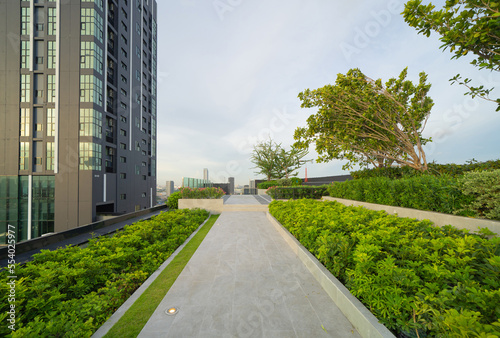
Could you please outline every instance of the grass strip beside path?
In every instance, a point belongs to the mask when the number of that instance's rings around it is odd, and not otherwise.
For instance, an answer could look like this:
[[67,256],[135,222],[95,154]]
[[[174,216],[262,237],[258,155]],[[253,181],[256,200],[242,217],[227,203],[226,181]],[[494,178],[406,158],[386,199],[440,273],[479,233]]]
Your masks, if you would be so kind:
[[205,224],[168,265],[120,319],[109,331],[105,336],[106,338],[121,337],[137,337],[162,300],[184,268],[207,234],[219,216],[213,214]]

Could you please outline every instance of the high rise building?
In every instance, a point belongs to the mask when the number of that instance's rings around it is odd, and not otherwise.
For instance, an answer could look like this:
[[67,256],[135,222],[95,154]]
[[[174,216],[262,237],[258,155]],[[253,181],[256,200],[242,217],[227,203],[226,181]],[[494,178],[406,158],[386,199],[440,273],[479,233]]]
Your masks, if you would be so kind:
[[209,172],[207,168],[204,168],[203,171],[203,179],[205,180],[209,180]]
[[4,243],[8,224],[15,228],[17,241],[27,240],[52,232],[59,232],[96,221],[101,213],[125,213],[153,206],[156,202],[156,141],[157,5],[155,0],[0,0],[0,243]]
[[174,181],[166,181],[166,193],[167,197],[171,195],[175,190],[174,185]]

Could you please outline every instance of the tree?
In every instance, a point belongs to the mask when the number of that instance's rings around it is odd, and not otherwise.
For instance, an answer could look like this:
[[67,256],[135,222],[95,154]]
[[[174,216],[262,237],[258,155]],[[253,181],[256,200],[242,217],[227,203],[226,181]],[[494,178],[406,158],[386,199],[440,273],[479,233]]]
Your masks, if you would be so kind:
[[314,142],[319,155],[318,162],[325,162],[335,159],[345,159],[349,161],[343,168],[348,168],[357,163],[362,165],[389,166],[394,162],[423,171],[427,170],[427,163],[423,147],[430,139],[423,138],[422,134],[434,102],[427,95],[431,85],[426,83],[428,77],[424,72],[420,73],[418,86],[406,79],[407,69],[403,70],[397,79],[391,78],[383,87],[381,79],[373,80],[367,77],[358,69],[350,69],[346,75],[338,74],[335,84],[312,90],[307,89],[298,96],[302,102],[301,107],[305,108],[318,107],[318,112],[307,119],[307,128],[297,128],[294,135],[296,147],[304,149]]
[[265,175],[268,181],[274,179],[280,179],[284,177],[289,178],[290,175],[296,175],[293,171],[298,169],[303,165],[302,158],[308,154],[307,149],[298,149],[292,146],[288,152],[278,144],[269,139],[269,141],[263,141],[254,146],[253,152],[251,158],[251,162],[255,164],[255,168],[260,169],[255,173]]
[[[429,37],[431,30],[440,34],[443,45],[439,48],[448,49],[455,54],[452,58],[457,59],[471,53],[476,55],[471,64],[482,69],[487,69],[494,71],[500,71],[500,2],[487,0],[447,0],[445,6],[439,10],[435,10],[435,6],[431,3],[423,6],[421,0],[412,0],[407,2],[403,13],[405,21],[412,27],[416,28],[419,32]],[[493,88],[486,90],[483,86],[475,87],[470,84],[471,79],[463,79],[459,74],[450,80],[452,84],[456,82],[467,87],[469,91],[465,95],[478,96],[489,101],[495,102],[499,105],[496,110],[500,111],[500,98],[495,100],[488,97]]]

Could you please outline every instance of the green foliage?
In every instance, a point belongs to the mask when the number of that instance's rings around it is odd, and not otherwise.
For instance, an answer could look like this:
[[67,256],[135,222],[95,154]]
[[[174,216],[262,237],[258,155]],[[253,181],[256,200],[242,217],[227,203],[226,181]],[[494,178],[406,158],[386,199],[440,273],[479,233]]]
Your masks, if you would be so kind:
[[[208,217],[208,212],[199,210],[179,210],[163,213],[147,221],[138,222],[127,226],[112,237],[102,237],[91,239],[86,248],[70,247],[53,251],[44,251],[34,256],[34,260],[22,266],[16,266],[16,331],[12,333],[12,337],[44,336],[63,337],[88,337],[108,319],[112,314],[187,238]],[[0,271],[0,319],[4,324],[9,304],[7,300],[8,277],[7,270]],[[7,336],[11,333],[5,324],[0,329],[0,336]]]
[[398,217],[379,211],[373,211],[358,207],[348,207],[336,202],[325,202],[303,199],[289,202],[273,201],[269,206],[269,211],[294,236],[361,301],[367,306],[380,322],[397,334],[404,332],[409,336],[416,336],[417,330],[420,337],[498,337],[500,333],[500,278],[500,238],[496,237],[489,239],[481,235],[472,235],[451,226],[440,228],[432,226],[432,222]]
[[358,69],[350,69],[346,75],[338,74],[335,84],[312,90],[307,89],[299,94],[299,98],[302,102],[301,107],[306,108],[318,107],[318,112],[307,119],[307,127],[297,128],[294,135],[297,148],[306,149],[314,142],[319,155],[318,162],[327,162],[334,159],[349,160],[344,169],[358,163],[362,165],[389,166],[394,162],[424,171],[428,168],[423,147],[430,139],[423,138],[422,133],[433,105],[432,99],[427,96],[431,86],[427,83],[427,76],[423,71],[419,75],[419,81],[417,85],[406,79],[407,69],[402,70],[398,78],[390,78],[384,85],[381,79],[371,80]]
[[179,190],[183,199],[218,199],[225,195],[225,193],[223,189],[219,187],[195,188],[186,187]]
[[477,214],[481,217],[497,220],[500,220],[500,169],[492,171],[472,172],[466,173],[460,181],[461,189],[464,194],[473,198],[472,202],[466,206],[466,209],[471,211]]
[[[328,192],[331,197],[341,198],[380,204],[404,207],[451,214],[469,204],[473,198],[464,195],[461,191],[459,186],[458,179],[446,176],[419,175],[421,176],[412,176],[395,180],[385,177],[375,177],[363,179],[359,179],[342,182],[336,182],[328,187]],[[474,216],[472,212],[462,212],[461,215]]]
[[254,169],[259,169],[255,173],[265,175],[268,181],[275,179],[287,178],[297,174],[293,172],[300,168],[305,162],[301,159],[308,154],[308,149],[300,149],[294,146],[292,146],[290,150],[286,150],[279,144],[269,139],[269,141],[263,141],[254,146],[251,158],[251,162],[255,165]]
[[285,187],[281,186],[275,187],[271,187],[267,190],[267,194],[274,199],[296,199],[305,198],[320,199],[324,196],[328,196],[327,185],[323,186],[293,186]]
[[[477,0],[448,0],[442,9],[436,10],[434,4],[422,5],[422,0],[411,0],[406,3],[403,14],[406,22],[411,26],[417,29],[419,33],[429,36],[431,30],[440,34],[443,45],[439,48],[448,49],[455,55],[451,58],[460,58],[470,53],[474,53],[476,57],[472,60],[471,64],[477,67],[496,71],[500,71],[500,49],[499,45],[500,35],[500,2]],[[493,100],[488,97],[492,89],[486,89],[482,86],[474,87],[470,85],[470,79],[461,80],[460,74],[449,80],[464,85],[470,90],[467,94],[473,97],[478,96],[484,99],[498,103],[497,111],[500,111],[500,99]]]
[[170,210],[173,210],[178,209],[178,200],[182,198],[181,192],[178,191],[171,194],[168,198],[166,203]]
[[271,180],[273,181],[266,181],[262,182],[257,185],[258,189],[267,189],[274,186],[278,186],[278,182],[275,180]]
[[[446,164],[428,163],[428,171],[424,174],[439,175],[448,175],[454,177],[458,177],[469,171],[480,171],[496,169],[500,169],[500,160],[492,160],[483,162],[479,162],[473,159],[464,164]],[[374,177],[386,177],[394,179],[398,179],[403,177],[418,176],[424,173],[407,166],[402,167],[386,167],[360,170],[358,171],[353,171],[349,174],[355,179],[358,179]]]

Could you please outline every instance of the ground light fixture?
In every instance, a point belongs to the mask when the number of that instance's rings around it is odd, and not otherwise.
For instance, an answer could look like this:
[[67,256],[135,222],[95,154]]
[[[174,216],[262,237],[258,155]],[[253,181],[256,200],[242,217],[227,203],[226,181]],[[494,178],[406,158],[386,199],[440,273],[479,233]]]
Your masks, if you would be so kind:
[[178,312],[178,308],[174,307],[170,307],[172,308],[169,308],[164,312],[168,315],[174,315]]

